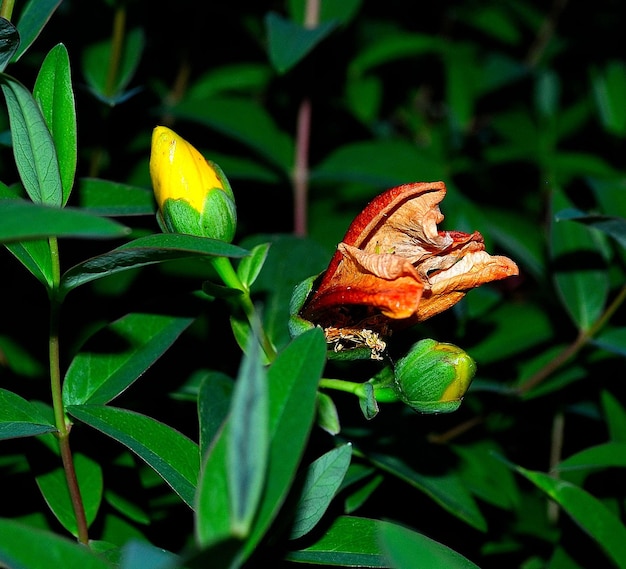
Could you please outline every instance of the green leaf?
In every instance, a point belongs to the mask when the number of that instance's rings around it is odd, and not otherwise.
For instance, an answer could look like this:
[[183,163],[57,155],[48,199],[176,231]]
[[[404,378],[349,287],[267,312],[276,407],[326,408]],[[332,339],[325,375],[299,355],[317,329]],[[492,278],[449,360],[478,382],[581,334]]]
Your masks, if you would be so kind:
[[125,35],[123,47],[119,56],[119,66],[112,83],[109,77],[110,61],[113,56],[111,39],[107,39],[87,47],[83,52],[82,67],[83,73],[92,93],[100,100],[111,106],[121,103],[132,95],[135,91],[126,92],[124,91],[131,80],[139,64],[145,43],[144,31],[139,28],[129,30]]
[[[577,326],[582,330],[587,330],[600,316],[604,308],[608,294],[609,282],[603,251],[598,241],[599,234],[584,226],[556,219],[551,228],[551,256],[555,264],[555,280],[559,295],[566,309]],[[552,207],[555,212],[572,207],[563,192],[554,191]]]
[[107,253],[94,257],[71,268],[62,275],[60,290],[63,295],[80,285],[121,271],[170,260],[194,257],[215,256],[242,257],[249,253],[244,249],[218,240],[188,235],[176,234],[155,234],[139,238],[123,245]]
[[34,240],[12,243],[5,243],[6,248],[23,264],[25,268],[47,288],[50,289],[53,283],[52,278],[52,266],[50,245],[48,240],[44,239],[38,239]]
[[295,65],[301,60],[320,42],[336,28],[337,23],[332,21],[321,24],[313,28],[306,28],[282,17],[274,12],[270,12],[264,17],[267,30],[269,57],[274,68],[280,73],[284,73]]
[[124,445],[134,452],[159,474],[163,479],[190,507],[193,503],[199,470],[199,455],[197,445],[178,431],[150,417],[119,408],[90,405],[81,405],[77,406],[68,406],[67,410],[72,416],[111,437]]
[[615,239],[622,248],[626,248],[626,219],[611,216],[601,215],[589,215],[575,209],[570,208],[556,213],[555,217],[556,221],[569,220],[575,221],[589,227],[591,227],[604,233]]
[[257,278],[266,260],[270,246],[270,243],[265,243],[256,246],[252,249],[249,256],[243,258],[239,263],[237,269],[237,273],[241,281],[248,290]]
[[388,522],[364,518],[345,516],[339,516],[315,543],[304,549],[288,552],[285,559],[302,563],[348,567],[375,567],[386,568],[390,566],[378,542],[378,535],[382,525]]
[[285,175],[290,175],[293,166],[294,144],[290,136],[281,131],[267,111],[258,103],[242,97],[231,97],[225,98],[213,98],[199,101],[195,100],[184,101],[171,109],[172,115],[183,119],[189,119],[208,126],[217,131],[240,142],[253,150],[279,168]]
[[66,205],[73,187],[77,160],[77,135],[76,114],[69,59],[67,50],[63,44],[57,44],[46,56],[37,77],[33,92],[33,96],[39,105],[46,123],[53,139],[58,160],[62,189],[62,204]]
[[[78,537],[77,523],[67,483],[65,472],[62,466],[35,477],[37,484],[49,508],[64,528],[74,536]],[[92,523],[96,517],[101,502],[103,489],[103,477],[101,467],[94,461],[80,453],[76,453],[72,456],[88,526]]]
[[615,442],[626,443],[626,410],[620,402],[609,392],[603,391],[601,395],[603,414],[606,419],[607,426],[609,433],[610,439]]
[[19,47],[20,41],[20,36],[15,26],[8,20],[4,18],[0,18],[0,72],[3,72]]
[[121,549],[121,554],[122,562],[118,569],[172,569],[182,566],[178,557],[172,553],[142,540],[135,539],[131,539],[124,544]]
[[50,423],[39,411],[39,409],[26,400],[14,393],[4,389],[0,389],[0,440],[20,437],[33,436],[55,431],[57,430],[54,424]]
[[598,543],[600,547],[615,564],[620,569],[626,568],[626,528],[622,523],[603,503],[587,492],[579,487],[541,472],[528,470],[519,466],[513,467],[522,475],[533,483],[553,500],[558,503],[587,534]]
[[219,372],[209,372],[205,379],[201,383],[197,399],[198,401],[198,409],[200,436],[200,446],[201,456],[205,455],[218,434],[221,427],[228,414],[234,385],[234,381],[228,376]]
[[143,374],[173,343],[194,319],[165,315],[137,313],[131,313],[114,322],[91,339],[87,346],[76,355],[70,364],[65,377],[63,387],[63,400],[65,405],[98,404],[105,404],[118,396]]
[[95,214],[106,216],[149,215],[155,213],[155,199],[152,191],[144,188],[97,178],[80,178],[78,186],[79,199],[81,207]]
[[352,448],[350,444],[346,444],[329,451],[311,463],[303,475],[302,489],[296,509],[289,539],[296,539],[306,534],[315,527],[326,511],[342,483],[351,460]]
[[394,569],[413,569],[417,567],[455,569],[479,569],[478,566],[450,548],[423,535],[396,524],[388,523],[381,523],[378,529],[378,537],[381,548],[386,558]]
[[602,123],[608,132],[618,136],[626,136],[626,110],[622,103],[626,98],[626,67],[621,60],[610,60],[603,71],[596,68],[591,68],[591,81],[596,104]]
[[21,57],[37,38],[56,9],[60,5],[62,0],[28,0],[24,5],[17,22],[17,28],[20,35],[21,41],[19,48],[12,61],[16,61]]
[[305,448],[315,416],[317,387],[326,361],[326,344],[322,329],[316,328],[297,337],[281,352],[268,371],[270,423],[269,429],[270,445],[267,480],[258,513],[251,533],[244,547],[246,555],[250,555],[266,533],[285,499],[292,483]]
[[129,233],[128,228],[112,220],[92,215],[77,209],[69,208],[61,209],[33,203],[21,200],[0,200],[0,242],[7,243],[45,238],[52,236],[63,237],[100,239],[121,237]]
[[0,534],[2,538],[0,542],[0,564],[13,569],[50,569],[51,560],[63,560],[62,565],[67,568],[98,569],[114,569],[114,565],[108,562],[104,558],[83,545],[54,533],[37,528],[17,521],[0,518]]
[[562,472],[574,470],[589,470],[613,467],[626,467],[626,443],[620,442],[610,442],[590,447],[578,452],[562,461],[556,466],[556,470]]
[[481,531],[486,531],[487,527],[486,522],[471,494],[456,474],[452,472],[437,476],[433,476],[420,474],[409,467],[397,457],[375,454],[367,456],[375,465],[420,490],[449,512],[469,525]]
[[23,185],[33,202],[54,206],[61,207],[63,202],[63,195],[57,155],[52,137],[40,110],[34,98],[24,86],[10,76],[2,75],[0,79],[8,110],[11,129],[13,151],[16,163]]
[[626,357],[626,328],[608,328],[604,330],[596,337],[591,341],[594,345],[613,353]]
[[227,457],[228,482],[231,518],[231,534],[244,539],[248,534],[259,503],[265,479],[268,454],[268,397],[266,372],[263,366],[261,350],[257,334],[251,334],[248,344],[248,348],[242,362],[235,385],[231,405]]

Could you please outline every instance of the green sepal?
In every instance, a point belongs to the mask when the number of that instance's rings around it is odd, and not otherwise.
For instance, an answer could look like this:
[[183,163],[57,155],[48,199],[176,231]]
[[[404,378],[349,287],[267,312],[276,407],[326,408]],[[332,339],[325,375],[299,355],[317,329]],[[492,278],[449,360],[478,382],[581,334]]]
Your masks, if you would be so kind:
[[235,202],[229,194],[221,189],[215,188],[208,191],[205,199],[203,211],[199,219],[201,235],[231,243],[235,235],[237,224],[237,214]]

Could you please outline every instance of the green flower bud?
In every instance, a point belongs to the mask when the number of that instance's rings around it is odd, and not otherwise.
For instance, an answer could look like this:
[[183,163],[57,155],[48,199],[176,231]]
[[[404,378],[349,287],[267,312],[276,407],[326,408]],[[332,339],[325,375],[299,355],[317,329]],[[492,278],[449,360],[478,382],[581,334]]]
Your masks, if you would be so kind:
[[455,345],[437,342],[431,339],[425,339],[414,344],[408,354],[396,363],[394,373],[394,389],[399,399],[417,411],[423,413],[443,413],[455,411],[459,406],[475,374],[476,368],[475,362],[467,353]]
[[158,126],[153,130],[150,164],[150,173],[159,210],[157,217],[163,231],[188,234],[217,239],[228,242],[232,241],[236,232],[237,215],[233,192],[227,179],[219,167],[214,163],[205,159],[191,144],[166,127]]

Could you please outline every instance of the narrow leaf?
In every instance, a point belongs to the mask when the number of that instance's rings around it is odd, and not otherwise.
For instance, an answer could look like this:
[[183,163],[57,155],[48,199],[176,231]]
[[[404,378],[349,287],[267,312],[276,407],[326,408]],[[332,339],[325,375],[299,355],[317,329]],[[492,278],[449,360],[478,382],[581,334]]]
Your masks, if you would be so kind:
[[129,231],[126,227],[114,221],[89,214],[77,209],[67,208],[62,209],[36,204],[22,200],[0,200],[0,242],[6,243],[45,238],[52,236],[63,237],[74,237],[98,239],[120,237],[126,235]]
[[18,50],[14,56],[13,61],[17,61],[37,38],[56,9],[60,5],[62,0],[28,0],[24,5],[17,22],[17,26],[21,39],[21,43]]
[[620,442],[610,442],[589,447],[561,461],[555,469],[562,472],[574,470],[593,470],[612,467],[626,467],[626,443]]
[[607,555],[621,569],[626,568],[626,528],[622,523],[603,503],[587,492],[579,487],[541,472],[533,471],[517,466],[516,470],[540,489],[561,506],[588,535],[593,538]]
[[234,385],[234,381],[226,375],[219,372],[210,372],[202,382],[197,396],[200,434],[200,446],[201,456],[204,456],[214,441],[218,433],[220,428],[228,414]]
[[266,371],[263,366],[260,346],[257,335],[253,333],[250,337],[248,348],[243,360],[235,386],[231,405],[230,428],[227,455],[228,481],[231,511],[231,531],[234,536],[245,537],[248,533],[259,502],[266,474],[268,447],[268,400]]
[[46,56],[37,77],[33,92],[34,98],[38,102],[44,118],[53,139],[58,160],[62,189],[62,205],[66,204],[73,186],[77,160],[77,135],[76,114],[70,67],[69,56],[67,50],[63,44],[57,44]]
[[341,485],[351,460],[352,450],[350,443],[331,450],[314,461],[305,472],[303,486],[299,501],[296,508],[294,521],[291,529],[290,538],[295,539],[301,537],[313,529],[323,516]]
[[238,275],[243,284],[249,289],[258,276],[265,262],[270,247],[270,243],[264,243],[254,247],[251,251],[249,256],[242,258],[237,268]]
[[63,201],[63,195],[57,155],[52,137],[40,110],[32,95],[21,83],[9,76],[3,74],[0,78],[2,88],[7,104],[11,130],[13,151],[18,171],[25,189],[34,202],[60,207]]
[[166,315],[138,313],[131,313],[114,322],[91,339],[86,349],[81,350],[70,363],[63,385],[63,398],[65,405],[98,404],[105,404],[118,396],[143,374],[173,343],[191,323],[193,319]]
[[80,178],[78,187],[80,207],[98,215],[111,216],[144,215],[155,214],[155,200],[153,192],[149,189],[96,178]]
[[12,520],[0,519],[0,534],[2,538],[0,542],[0,565],[17,569],[50,569],[51,560],[62,560],[62,567],[79,567],[83,569],[114,569],[113,565],[91,549],[57,534]]
[[479,569],[478,566],[450,548],[423,535],[396,524],[382,522],[378,527],[378,538],[382,549],[391,566],[395,569],[413,569],[417,567],[455,569]]
[[135,453],[157,472],[163,479],[190,507],[193,503],[199,468],[199,455],[197,445],[178,431],[150,417],[119,408],[90,405],[69,406],[67,410],[71,415],[123,444]]
[[94,257],[71,268],[63,274],[61,281],[61,293],[65,294],[80,285],[121,271],[170,260],[193,257],[216,256],[242,257],[248,254],[246,250],[224,242],[207,238],[178,234],[154,234],[134,240],[100,256]]
[[51,423],[39,412],[38,408],[33,405],[28,401],[14,393],[5,389],[0,389],[0,440],[12,438],[39,435],[45,433],[56,431],[55,425]]
[[52,266],[50,245],[48,240],[42,239],[37,240],[9,243],[5,243],[6,248],[19,260],[30,273],[49,289],[52,287]]

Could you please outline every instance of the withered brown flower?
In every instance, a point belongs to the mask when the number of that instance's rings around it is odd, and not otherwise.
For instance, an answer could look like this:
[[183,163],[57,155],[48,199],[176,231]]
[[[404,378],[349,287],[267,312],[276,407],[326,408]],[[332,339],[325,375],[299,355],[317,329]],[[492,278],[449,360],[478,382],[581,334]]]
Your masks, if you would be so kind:
[[486,252],[481,234],[477,232],[469,234],[458,231],[439,231],[437,226],[444,220],[438,205],[445,197],[446,189],[444,182],[406,184],[390,189],[373,199],[352,223],[325,271],[316,284],[299,313],[302,318],[324,328],[329,342],[342,346],[342,342],[371,347],[373,355],[384,348],[381,338],[387,337],[393,329],[407,326],[431,317],[453,306],[471,289],[486,283],[518,274],[518,266],[506,256],[492,256]]

